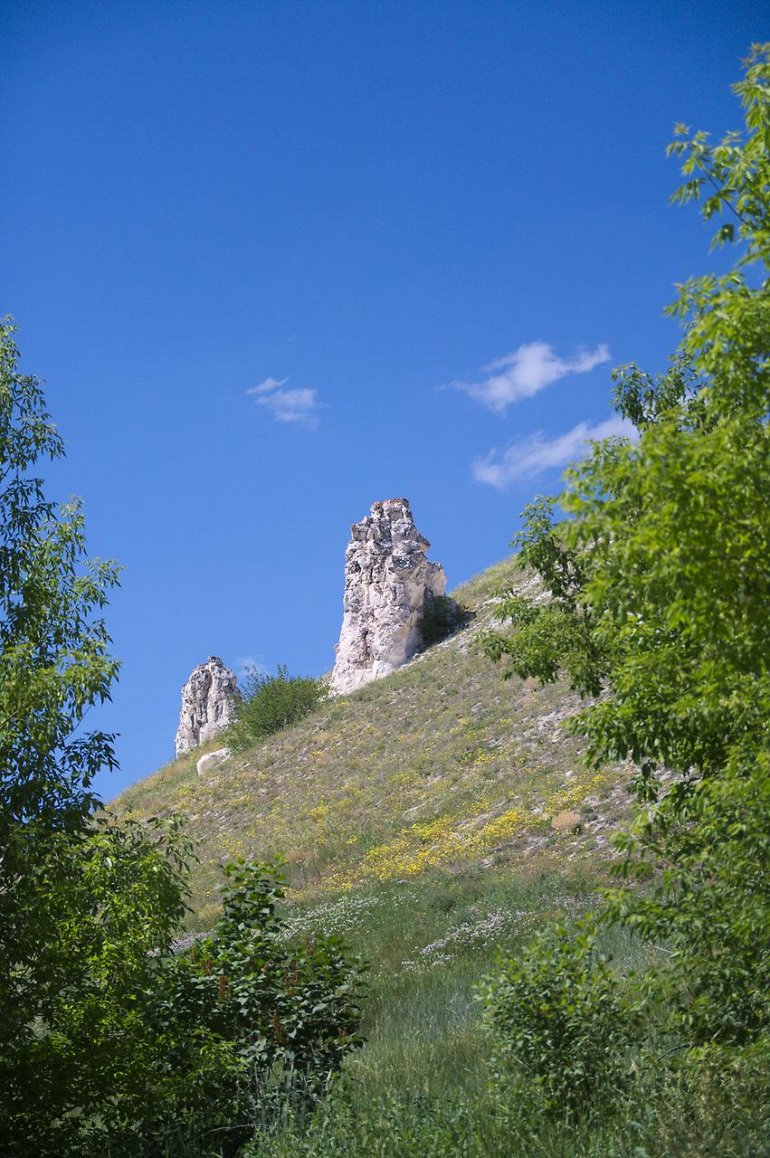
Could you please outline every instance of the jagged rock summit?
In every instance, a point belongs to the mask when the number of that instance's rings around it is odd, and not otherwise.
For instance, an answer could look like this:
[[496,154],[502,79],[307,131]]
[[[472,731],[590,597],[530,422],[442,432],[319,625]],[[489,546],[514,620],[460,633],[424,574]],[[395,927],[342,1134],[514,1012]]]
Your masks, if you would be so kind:
[[196,666],[182,689],[182,703],[179,725],[176,737],[176,755],[180,756],[210,739],[232,722],[236,705],[241,701],[235,674],[225,666],[221,658],[211,655],[205,662]]
[[330,687],[335,694],[344,694],[385,675],[407,662],[422,645],[421,626],[425,612],[431,601],[445,592],[446,578],[442,566],[427,559],[426,552],[431,544],[417,531],[409,502],[405,497],[374,503],[368,516],[351,526],[351,538],[345,557],[344,615]]

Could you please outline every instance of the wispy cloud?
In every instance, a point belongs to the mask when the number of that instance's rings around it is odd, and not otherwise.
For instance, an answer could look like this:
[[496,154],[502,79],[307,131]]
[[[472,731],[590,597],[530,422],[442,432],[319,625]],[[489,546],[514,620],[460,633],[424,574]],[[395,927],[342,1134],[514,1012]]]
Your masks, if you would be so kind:
[[297,388],[285,389],[288,378],[278,380],[268,376],[263,382],[247,390],[246,394],[254,397],[255,404],[265,407],[275,421],[298,424],[314,430],[318,425],[317,412],[319,405],[316,388]]
[[516,479],[531,477],[549,469],[561,467],[581,456],[585,452],[588,442],[614,436],[634,437],[636,432],[631,422],[619,416],[615,416],[593,426],[586,422],[582,422],[563,435],[549,439],[538,433],[514,443],[501,453],[495,449],[472,463],[472,473],[475,480],[503,490]]
[[486,376],[477,381],[456,381],[450,384],[494,411],[502,414],[510,404],[536,394],[552,383],[568,375],[585,373],[610,360],[609,347],[602,343],[593,350],[581,350],[573,357],[564,359],[557,356],[550,344],[539,341],[523,344],[514,352],[497,359],[482,368],[480,373]]

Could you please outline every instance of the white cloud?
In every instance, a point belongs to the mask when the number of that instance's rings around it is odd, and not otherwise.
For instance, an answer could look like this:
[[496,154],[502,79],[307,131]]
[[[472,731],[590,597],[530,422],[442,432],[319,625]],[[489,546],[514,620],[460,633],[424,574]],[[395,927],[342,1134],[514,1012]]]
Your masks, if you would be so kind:
[[255,404],[265,407],[276,421],[303,425],[312,429],[318,426],[317,410],[319,406],[316,388],[300,388],[284,389],[289,378],[279,380],[269,377],[262,382],[246,391],[247,395],[254,396]]
[[550,344],[539,341],[523,344],[513,353],[497,359],[482,368],[481,372],[487,376],[477,382],[455,382],[450,384],[494,411],[501,413],[512,403],[536,394],[552,383],[570,374],[585,373],[610,360],[609,347],[602,343],[593,350],[581,350],[572,358],[563,359],[557,356]]
[[283,386],[290,379],[286,378],[279,380],[269,377],[256,386],[250,388],[246,391],[247,395],[261,395],[272,391]]
[[615,416],[593,426],[583,421],[566,433],[553,439],[546,439],[541,432],[514,443],[502,452],[495,450],[472,462],[472,473],[476,481],[488,484],[502,490],[516,479],[534,476],[546,470],[564,466],[580,457],[587,450],[587,442],[615,436],[635,437],[636,432],[632,423],[619,416]]

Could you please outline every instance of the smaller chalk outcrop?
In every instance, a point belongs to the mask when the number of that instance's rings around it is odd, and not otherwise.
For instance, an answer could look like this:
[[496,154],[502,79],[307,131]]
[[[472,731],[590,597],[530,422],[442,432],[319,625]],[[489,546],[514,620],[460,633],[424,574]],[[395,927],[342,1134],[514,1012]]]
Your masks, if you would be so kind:
[[180,756],[212,738],[232,722],[236,706],[241,699],[235,674],[227,668],[219,657],[211,656],[203,663],[196,666],[182,690],[182,702],[179,725],[176,737],[176,755]]
[[215,766],[228,758],[231,752],[230,747],[223,747],[223,748],[207,753],[198,759],[196,767],[198,776],[204,776],[209,769]]
[[408,499],[400,498],[374,503],[368,516],[351,527],[351,539],[346,551],[343,620],[330,688],[334,694],[345,694],[373,680],[388,674],[408,661],[423,644],[421,625],[427,609],[433,600],[445,593],[446,579],[442,566],[427,559],[428,541],[417,531]]

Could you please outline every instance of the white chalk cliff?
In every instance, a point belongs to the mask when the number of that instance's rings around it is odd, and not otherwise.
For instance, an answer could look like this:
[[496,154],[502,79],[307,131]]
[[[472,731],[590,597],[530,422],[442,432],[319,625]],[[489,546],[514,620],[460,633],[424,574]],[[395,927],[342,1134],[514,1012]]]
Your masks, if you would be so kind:
[[235,674],[227,668],[219,657],[211,656],[206,662],[196,666],[182,690],[182,703],[179,725],[176,737],[176,756],[187,752],[215,736],[232,722],[235,709],[241,698]]
[[332,692],[344,694],[391,672],[409,660],[422,645],[421,622],[431,601],[445,592],[446,578],[441,564],[429,561],[426,553],[431,544],[417,531],[408,499],[400,498],[374,503],[368,516],[351,527],[351,540],[346,551],[343,620],[331,682]]

